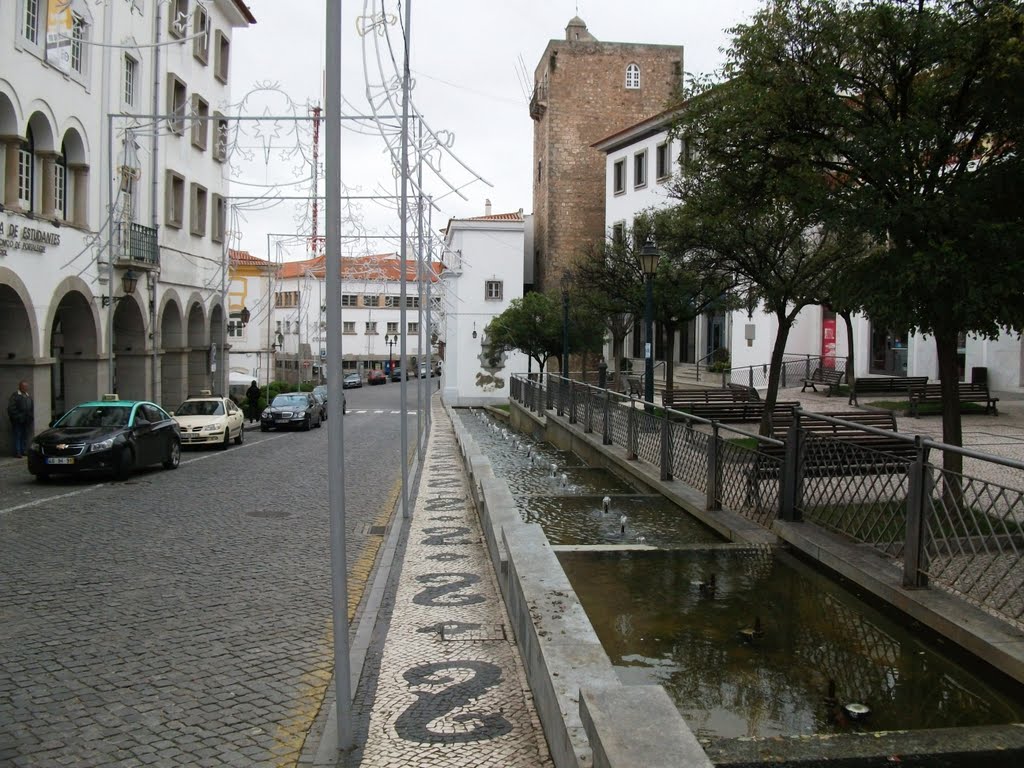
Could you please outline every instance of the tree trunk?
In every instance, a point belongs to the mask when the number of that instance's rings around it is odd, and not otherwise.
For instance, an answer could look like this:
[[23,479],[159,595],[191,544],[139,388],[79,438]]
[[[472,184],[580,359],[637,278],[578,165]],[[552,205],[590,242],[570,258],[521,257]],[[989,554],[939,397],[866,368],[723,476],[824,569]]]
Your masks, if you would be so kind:
[[621,390],[624,380],[625,373],[622,369],[621,362],[624,356],[625,338],[626,334],[623,329],[622,331],[613,333],[612,342],[612,363],[614,367],[616,383]]
[[771,416],[777,397],[783,359],[789,335],[793,321],[793,317],[781,313],[777,313],[779,325],[772,353],[769,372],[768,387],[764,398],[765,408],[760,425],[759,434],[769,436],[771,429]]
[[[962,423],[958,398],[959,388],[959,373],[957,365],[957,332],[936,331],[935,337],[937,356],[942,389],[942,406],[943,442],[962,447]],[[948,490],[952,479],[948,473],[954,473],[957,481],[963,469],[963,458],[961,454],[945,450],[943,454],[943,467],[947,474],[943,486]],[[954,492],[956,500],[960,497],[959,482],[956,483]]]
[[844,320],[846,328],[847,343],[846,380],[847,385],[852,388],[855,381],[855,351],[854,334],[852,320],[852,313],[849,310],[845,311],[840,311],[839,314]]
[[665,374],[666,390],[672,390],[674,387],[674,367],[672,357],[676,333],[676,324],[673,322],[669,323],[664,323],[662,327],[665,345],[663,348],[666,352],[665,357],[666,372]]

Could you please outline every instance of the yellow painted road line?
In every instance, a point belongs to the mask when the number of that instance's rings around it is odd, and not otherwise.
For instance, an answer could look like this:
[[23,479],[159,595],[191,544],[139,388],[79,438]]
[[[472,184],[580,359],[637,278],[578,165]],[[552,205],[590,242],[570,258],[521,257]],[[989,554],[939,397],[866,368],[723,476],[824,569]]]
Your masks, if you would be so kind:
[[[301,677],[298,686],[298,696],[289,715],[277,725],[274,731],[275,746],[271,750],[276,758],[275,765],[279,768],[292,768],[298,763],[305,740],[322,708],[327,689],[333,674],[333,623],[329,616],[312,668]],[[370,534],[355,561],[349,568],[347,613],[349,625],[353,620],[373,571],[377,556],[384,539],[384,534]],[[386,527],[395,508],[401,488],[400,474],[379,510],[373,525]]]

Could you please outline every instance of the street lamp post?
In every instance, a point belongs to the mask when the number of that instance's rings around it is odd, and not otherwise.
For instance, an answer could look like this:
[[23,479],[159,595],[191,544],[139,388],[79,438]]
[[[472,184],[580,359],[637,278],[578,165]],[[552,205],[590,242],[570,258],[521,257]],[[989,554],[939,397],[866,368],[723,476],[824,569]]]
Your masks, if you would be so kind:
[[648,412],[652,412],[654,397],[653,331],[653,278],[656,272],[661,253],[649,236],[640,253],[641,266],[645,277],[645,336],[645,399],[646,403],[645,408]]
[[397,334],[393,335],[389,335],[385,334],[385,342],[388,346],[389,350],[389,356],[388,375],[391,375],[393,368],[393,364],[392,349],[397,340]]
[[562,365],[561,376],[567,380],[569,374],[569,290],[571,283],[571,274],[567,271],[562,274],[560,282],[563,310]]

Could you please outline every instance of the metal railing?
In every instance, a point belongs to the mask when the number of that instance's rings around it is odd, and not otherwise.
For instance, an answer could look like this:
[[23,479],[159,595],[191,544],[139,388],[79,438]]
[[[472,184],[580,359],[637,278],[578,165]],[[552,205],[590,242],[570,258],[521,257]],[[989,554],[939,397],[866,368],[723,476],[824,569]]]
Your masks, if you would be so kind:
[[[906,587],[939,586],[1016,625],[1024,627],[1024,492],[981,477],[947,473],[928,458],[952,450],[973,461],[978,476],[1002,466],[1024,471],[1024,463],[909,435],[883,430],[797,409],[786,441],[764,437],[750,431],[658,406],[647,409],[644,400],[547,373],[529,379],[515,374],[511,381],[511,398],[539,416],[552,411],[586,433],[600,434],[602,443],[623,448],[627,458],[657,467],[662,481],[677,479],[704,495],[706,510],[729,509],[768,529],[776,518],[819,526],[866,545],[888,557],[902,569]],[[835,438],[799,426],[804,417],[858,431],[859,436]]]
[[157,230],[132,222],[122,222],[117,225],[117,240],[119,247],[118,257],[122,259],[146,263],[155,265],[159,264],[159,250],[157,242]]
[[[825,368],[846,373],[847,358],[837,356],[826,359],[819,355],[785,355],[780,372],[780,388],[798,385],[804,379],[810,379],[816,368]],[[762,389],[767,387],[770,371],[770,364],[765,364],[733,368],[721,374],[721,383],[723,387],[728,383],[734,383]]]

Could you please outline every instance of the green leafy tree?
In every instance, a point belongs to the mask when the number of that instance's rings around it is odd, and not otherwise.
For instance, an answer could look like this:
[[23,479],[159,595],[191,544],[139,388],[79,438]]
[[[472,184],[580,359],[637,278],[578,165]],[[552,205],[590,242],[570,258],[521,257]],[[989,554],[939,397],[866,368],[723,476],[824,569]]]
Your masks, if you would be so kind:
[[538,363],[538,370],[543,370],[549,358],[560,354],[562,342],[562,310],[560,301],[549,295],[537,292],[532,292],[512,301],[507,309],[489,322],[485,329],[489,355],[498,356],[511,350],[519,350]]
[[[725,75],[749,96],[747,107],[734,115],[741,147],[757,146],[767,167],[788,168],[795,156],[830,181],[832,215],[865,232],[880,246],[853,271],[866,286],[863,304],[873,323],[920,332],[934,338],[943,390],[943,431],[945,442],[962,443],[958,397],[957,336],[966,332],[992,338],[1004,330],[1024,329],[1024,262],[1019,256],[1024,229],[1022,132],[1024,126],[1024,9],[1017,0],[777,0],[735,31]],[[944,453],[945,468],[958,472],[963,463],[958,454]]]

